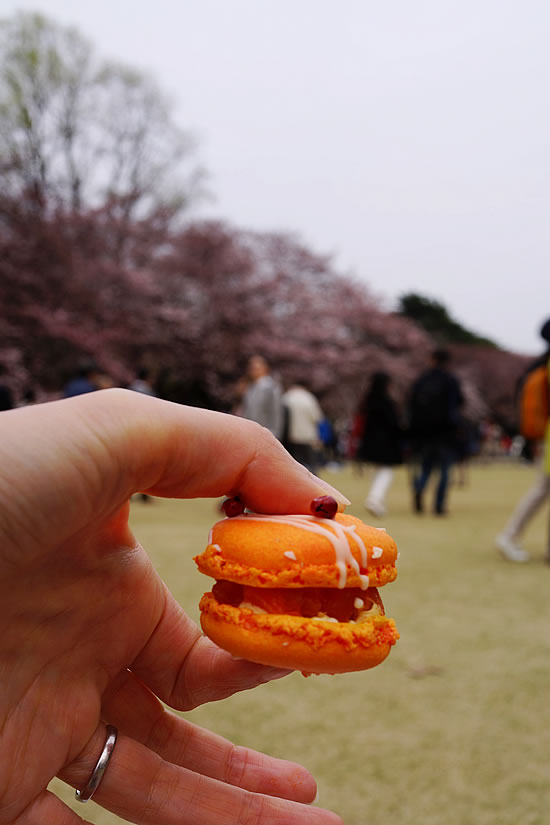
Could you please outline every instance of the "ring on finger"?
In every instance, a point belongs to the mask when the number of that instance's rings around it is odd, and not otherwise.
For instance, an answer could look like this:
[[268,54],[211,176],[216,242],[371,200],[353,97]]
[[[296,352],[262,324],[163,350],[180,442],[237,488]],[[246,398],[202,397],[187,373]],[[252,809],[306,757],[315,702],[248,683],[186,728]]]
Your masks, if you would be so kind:
[[108,724],[106,730],[107,735],[103,749],[89,779],[84,788],[80,790],[76,790],[75,796],[77,800],[84,803],[89,800],[97,789],[107,768],[115,746],[118,732],[116,727]]

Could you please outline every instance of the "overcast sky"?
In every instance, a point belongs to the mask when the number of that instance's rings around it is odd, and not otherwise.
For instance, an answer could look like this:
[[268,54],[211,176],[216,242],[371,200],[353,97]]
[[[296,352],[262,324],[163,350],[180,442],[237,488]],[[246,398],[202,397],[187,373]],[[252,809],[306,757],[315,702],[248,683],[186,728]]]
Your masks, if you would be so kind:
[[546,0],[419,0],[153,0],[94,0],[93,4],[71,0],[0,0],[2,15],[33,8],[63,23],[76,24],[104,55],[151,70],[177,103],[179,121],[198,137],[197,159],[208,169],[214,201],[202,207],[201,214],[225,218],[245,228],[292,231],[317,251],[332,253],[339,269],[357,275],[391,309],[398,295],[414,290],[444,303],[460,322],[516,351],[537,352],[543,346],[537,330],[550,313],[550,109],[548,103],[550,72],[550,3]]

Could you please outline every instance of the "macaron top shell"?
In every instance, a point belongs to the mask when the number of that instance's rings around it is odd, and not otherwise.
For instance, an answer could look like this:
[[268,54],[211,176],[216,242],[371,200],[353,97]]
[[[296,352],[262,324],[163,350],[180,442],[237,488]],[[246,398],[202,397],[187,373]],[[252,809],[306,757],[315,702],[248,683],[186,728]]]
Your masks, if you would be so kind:
[[203,554],[194,558],[201,572],[214,577],[261,587],[294,586],[356,587],[381,586],[396,578],[397,548],[392,538],[382,529],[369,526],[356,517],[346,514],[337,514],[333,520],[304,515],[277,516],[245,514],[237,517],[225,519],[215,524],[210,533],[208,546]]

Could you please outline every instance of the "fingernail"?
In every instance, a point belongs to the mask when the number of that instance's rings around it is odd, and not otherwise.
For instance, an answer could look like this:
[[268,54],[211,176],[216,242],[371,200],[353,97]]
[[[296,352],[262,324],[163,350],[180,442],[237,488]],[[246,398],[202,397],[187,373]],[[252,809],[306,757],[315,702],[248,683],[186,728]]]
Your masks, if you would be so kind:
[[302,465],[295,461],[296,468],[298,471],[308,476],[310,480],[317,484],[320,489],[320,492],[327,493],[333,496],[339,504],[339,512],[342,512],[346,506],[351,505],[351,501],[345,497],[342,493],[327,482],[314,474],[303,465]]
[[312,803],[310,804],[314,804],[318,802],[319,800],[319,789],[317,786],[316,794],[314,799]]
[[351,501],[346,498],[343,494],[327,482],[312,474],[310,474],[313,480],[322,487],[322,489],[331,495],[337,502],[339,506],[338,509],[341,513],[345,507],[351,504]]

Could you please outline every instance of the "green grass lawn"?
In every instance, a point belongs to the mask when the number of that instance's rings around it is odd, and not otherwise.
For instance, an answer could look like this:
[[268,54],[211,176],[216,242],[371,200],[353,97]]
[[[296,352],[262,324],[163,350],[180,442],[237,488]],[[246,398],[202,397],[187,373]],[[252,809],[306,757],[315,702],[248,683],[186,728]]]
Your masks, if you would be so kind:
[[[376,669],[357,674],[304,678],[298,674],[186,714],[187,718],[244,745],[304,764],[318,779],[320,805],[337,811],[349,825],[546,825],[550,820],[550,567],[543,562],[548,515],[545,509],[530,526],[524,541],[534,560],[526,565],[507,564],[496,554],[493,541],[519,496],[530,486],[534,469],[505,463],[472,467],[466,488],[452,487],[448,517],[414,516],[411,511],[405,470],[399,471],[389,497],[390,511],[381,523],[367,516],[362,505],[370,478],[368,471],[362,478],[347,470],[325,476],[353,501],[350,512],[387,528],[400,548],[398,580],[382,589],[386,612],[395,619],[402,637],[386,661]],[[149,506],[136,502],[132,511],[132,526],[177,599],[195,619],[198,615],[197,603],[209,580],[197,573],[191,557],[205,547],[209,526],[218,517],[214,501],[156,501]],[[98,825],[112,825],[121,821],[90,803],[84,815]],[[59,783],[53,785],[67,800],[74,794]]]

